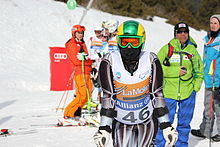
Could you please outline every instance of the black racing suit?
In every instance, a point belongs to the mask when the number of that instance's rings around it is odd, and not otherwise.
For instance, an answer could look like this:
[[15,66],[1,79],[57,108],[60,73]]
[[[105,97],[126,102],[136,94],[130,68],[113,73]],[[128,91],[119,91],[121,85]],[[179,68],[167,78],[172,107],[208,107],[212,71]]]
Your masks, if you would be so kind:
[[[112,136],[113,142],[114,147],[141,147],[154,146],[154,139],[157,132],[158,125],[158,121],[161,128],[165,128],[172,125],[169,122],[168,113],[168,109],[167,109],[162,90],[163,80],[163,75],[162,68],[158,59],[156,55],[151,52],[149,56],[152,70],[151,72],[149,89],[150,97],[153,103],[153,109],[154,107],[153,115],[146,122],[138,124],[132,125],[124,124],[114,119],[117,114],[115,110],[115,101],[117,98],[114,85],[114,79],[112,71],[112,59],[110,53],[105,55],[100,65],[99,70],[99,80],[103,93],[101,115],[101,121],[99,129],[103,129],[109,131],[107,132],[112,132]],[[136,67],[134,62],[130,64],[123,61],[126,70],[128,70],[132,74],[136,69],[142,67]],[[133,72],[130,68],[134,68]]]

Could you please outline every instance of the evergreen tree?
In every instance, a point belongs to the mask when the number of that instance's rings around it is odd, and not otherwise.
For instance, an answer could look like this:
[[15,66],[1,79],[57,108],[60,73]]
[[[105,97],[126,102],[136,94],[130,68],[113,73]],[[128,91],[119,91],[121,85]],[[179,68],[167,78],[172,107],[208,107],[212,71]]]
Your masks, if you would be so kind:
[[[156,0],[94,0],[92,7],[98,9],[102,11],[107,12],[118,15],[120,15],[145,19],[148,16],[158,16],[162,17],[167,18],[169,23],[174,24],[180,21],[183,21],[187,23],[192,27],[196,28],[197,29],[209,29],[208,25],[210,16],[214,14],[220,14],[220,4],[219,0],[162,0],[164,1]],[[78,4],[83,6],[87,6],[89,0],[76,0]],[[55,0],[57,1],[61,1],[66,3],[69,0]]]
[[200,5],[199,6],[199,10],[196,16],[199,22],[199,23],[203,24],[204,28],[207,28],[208,26],[210,17],[214,14],[220,14],[220,4],[219,0],[211,0],[213,1],[207,0],[202,0]]

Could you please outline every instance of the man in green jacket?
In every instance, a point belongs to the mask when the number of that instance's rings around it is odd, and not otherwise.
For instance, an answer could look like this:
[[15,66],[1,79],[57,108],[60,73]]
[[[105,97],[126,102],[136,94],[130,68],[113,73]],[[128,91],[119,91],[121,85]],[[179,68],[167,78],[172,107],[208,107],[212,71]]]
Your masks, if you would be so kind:
[[[163,47],[161,49],[158,53],[158,57],[161,63],[163,69],[164,77],[164,84],[163,91],[166,103],[169,109],[169,118],[171,123],[173,123],[176,110],[178,104],[177,116],[178,122],[177,126],[177,130],[179,135],[175,147],[188,147],[188,138],[190,130],[190,123],[192,119],[194,111],[196,94],[200,89],[203,79],[203,64],[200,56],[196,49],[197,47],[196,43],[189,35],[189,26],[185,23],[181,22],[176,24],[174,30],[174,38],[167,44]],[[165,147],[165,141],[162,134],[162,130],[159,130],[156,139],[156,143],[158,147]]]

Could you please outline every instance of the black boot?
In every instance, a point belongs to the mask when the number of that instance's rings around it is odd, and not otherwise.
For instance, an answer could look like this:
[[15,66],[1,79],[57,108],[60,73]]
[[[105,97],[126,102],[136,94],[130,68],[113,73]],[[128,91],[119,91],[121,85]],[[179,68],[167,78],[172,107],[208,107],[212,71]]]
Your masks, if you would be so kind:
[[191,132],[191,134],[197,137],[206,138],[200,131],[198,128],[198,130],[192,129]]
[[220,141],[220,134],[216,134],[215,136],[211,137],[211,138],[213,141],[218,142]]
[[78,109],[75,111],[74,116],[81,116],[81,108],[79,106]]

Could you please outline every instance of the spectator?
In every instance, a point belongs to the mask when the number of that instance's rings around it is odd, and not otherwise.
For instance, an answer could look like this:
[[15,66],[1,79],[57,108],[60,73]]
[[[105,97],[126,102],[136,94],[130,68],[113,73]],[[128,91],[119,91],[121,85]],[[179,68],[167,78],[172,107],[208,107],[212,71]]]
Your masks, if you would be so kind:
[[[92,62],[93,61],[88,58],[88,52],[85,43],[83,39],[85,30],[85,27],[80,25],[74,25],[72,29],[72,37],[66,44],[66,51],[69,58],[74,67],[74,78],[76,90],[76,96],[70,104],[65,108],[64,115],[64,119],[70,119],[67,121],[64,120],[64,123],[67,122],[73,123],[79,121],[80,121],[82,106],[87,102],[89,97],[91,96],[92,84],[90,78],[90,73],[92,69],[91,64],[92,66]],[[82,60],[84,60],[84,67],[82,64]],[[84,68],[84,71],[81,69]]]
[[116,34],[117,36],[117,29],[119,22],[116,20],[106,20],[108,21],[103,21],[102,26],[104,30],[103,31],[103,37],[107,37],[106,39],[108,46],[107,45],[107,50],[108,52],[112,52],[118,50],[117,43]]
[[[178,121],[176,130],[177,130],[179,135],[175,147],[188,147],[188,141],[190,130],[190,123],[192,119],[195,105],[195,100],[196,94],[200,89],[203,79],[203,64],[200,56],[196,49],[197,46],[194,40],[189,35],[189,28],[186,23],[180,22],[175,25],[174,30],[174,37],[169,43],[162,47],[158,53],[158,57],[162,65],[164,76],[164,84],[163,91],[166,103],[168,107],[169,111],[169,118],[171,123],[175,122],[174,121],[176,110],[177,112],[177,117]],[[162,131],[159,129],[156,139],[156,143],[157,147],[165,147],[165,141],[162,135]],[[178,105],[178,110],[176,109]]]
[[[203,40],[205,41],[204,48],[203,58],[204,66],[204,74],[205,88],[204,107],[202,123],[200,125],[200,129],[197,130],[193,129],[191,131],[192,135],[203,138],[210,138],[214,141],[220,141],[220,32],[220,14],[217,14],[210,17],[210,30]],[[216,125],[217,123],[217,134],[213,136],[212,137],[213,128],[215,117],[217,118]]]
[[[90,59],[95,61],[94,62],[93,65],[93,69],[91,73],[91,77],[93,82],[93,85],[97,88],[98,92],[98,96],[97,97],[101,103],[101,99],[102,93],[100,87],[98,83],[97,77],[97,73],[102,57],[109,52],[113,52],[113,51],[117,50],[116,34],[117,34],[118,21],[116,20],[106,20],[108,21],[103,21],[102,25],[96,27],[94,31],[96,35],[90,38]],[[96,90],[95,88],[94,90]]]

